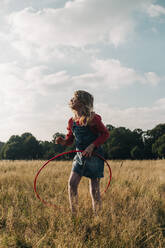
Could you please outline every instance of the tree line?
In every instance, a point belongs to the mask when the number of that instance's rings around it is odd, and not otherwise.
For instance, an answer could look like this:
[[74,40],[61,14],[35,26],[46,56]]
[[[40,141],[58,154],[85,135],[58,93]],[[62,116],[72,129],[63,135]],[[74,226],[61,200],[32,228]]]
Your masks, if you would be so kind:
[[[165,124],[159,124],[151,130],[144,131],[141,129],[134,129],[132,132],[130,129],[123,127],[115,127],[109,124],[106,126],[110,133],[109,139],[103,144],[104,156],[107,159],[165,159]],[[0,141],[0,159],[13,160],[27,160],[40,159],[47,160],[60,153],[71,150],[75,149],[75,144],[69,147],[65,147],[55,143],[56,137],[61,136],[65,137],[64,133],[58,133],[58,132],[54,134],[51,141],[42,141],[38,140],[30,133],[26,132],[21,135],[12,135],[6,143]],[[72,159],[75,154],[67,154],[57,159]]]

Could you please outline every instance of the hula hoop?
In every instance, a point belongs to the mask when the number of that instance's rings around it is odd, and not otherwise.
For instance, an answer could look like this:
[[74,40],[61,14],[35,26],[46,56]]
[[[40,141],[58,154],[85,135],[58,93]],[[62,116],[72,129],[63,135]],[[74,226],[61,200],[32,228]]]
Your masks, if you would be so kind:
[[[83,152],[83,150],[74,150],[70,151],[64,152],[53,157],[46,162],[38,171],[35,177],[34,182],[34,191],[38,199],[44,204],[48,206],[51,206],[57,208],[59,207],[55,204],[48,202],[41,198],[38,192],[37,191],[37,179],[40,173],[47,164],[53,160],[57,158],[66,154],[74,153],[79,152]],[[108,167],[109,171],[109,180],[107,185],[104,191],[102,192],[104,193],[106,192],[110,185],[111,180],[112,176],[112,172],[110,166],[106,160],[100,155],[94,152],[92,153],[104,161]]]

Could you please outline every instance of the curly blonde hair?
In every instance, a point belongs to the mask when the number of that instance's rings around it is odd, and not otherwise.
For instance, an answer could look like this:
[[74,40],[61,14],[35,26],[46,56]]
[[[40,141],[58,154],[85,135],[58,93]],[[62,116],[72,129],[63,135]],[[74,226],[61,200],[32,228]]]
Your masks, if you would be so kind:
[[79,113],[81,113],[81,115],[79,119],[79,122],[81,126],[86,126],[89,122],[91,119],[92,114],[93,110],[93,103],[94,99],[92,95],[91,94],[87,92],[82,90],[79,90],[74,92],[74,96],[71,100],[69,104],[70,108],[75,112],[75,116],[79,110]]

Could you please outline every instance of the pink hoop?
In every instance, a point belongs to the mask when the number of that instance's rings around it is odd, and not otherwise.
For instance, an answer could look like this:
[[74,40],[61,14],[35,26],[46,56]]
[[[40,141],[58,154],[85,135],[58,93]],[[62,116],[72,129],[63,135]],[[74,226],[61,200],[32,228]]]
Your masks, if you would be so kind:
[[[68,154],[76,152],[84,152],[81,150],[74,150],[70,151],[64,152],[53,157],[46,162],[38,171],[35,177],[34,182],[34,190],[37,197],[41,202],[48,206],[52,206],[53,207],[58,208],[56,204],[53,204],[49,202],[47,202],[43,199],[40,196],[38,192],[37,194],[37,179],[40,173],[45,166],[51,161],[57,158],[66,154]],[[109,187],[111,180],[112,176],[112,172],[110,167],[107,161],[100,155],[94,152],[93,154],[97,156],[105,162],[108,167],[109,171],[109,180],[107,185],[104,191],[102,192],[105,193]]]

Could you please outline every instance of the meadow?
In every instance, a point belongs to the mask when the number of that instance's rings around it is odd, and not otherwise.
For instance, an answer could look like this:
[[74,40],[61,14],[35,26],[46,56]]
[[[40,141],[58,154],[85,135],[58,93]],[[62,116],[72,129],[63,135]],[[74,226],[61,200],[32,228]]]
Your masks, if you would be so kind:
[[[67,183],[72,165],[72,161],[53,161],[46,166],[38,177],[37,186],[37,190],[41,197],[48,201],[57,204],[58,208],[48,207],[41,203],[34,193],[33,186],[34,177],[38,170],[44,163],[44,161],[0,161],[0,248],[28,248],[32,247],[39,248],[117,248],[161,248],[165,247],[165,160],[131,161],[120,161],[109,161],[112,171],[112,179],[111,184],[106,194],[102,194],[102,208],[98,216],[94,216],[92,210],[91,200],[88,188],[88,179],[83,178],[79,187],[79,210],[76,219],[70,215],[67,188]],[[102,192],[108,183],[108,170],[105,165],[105,176],[101,183]]]

